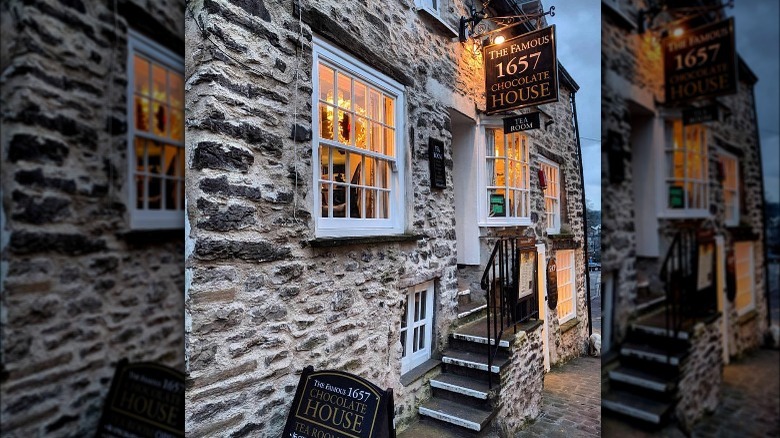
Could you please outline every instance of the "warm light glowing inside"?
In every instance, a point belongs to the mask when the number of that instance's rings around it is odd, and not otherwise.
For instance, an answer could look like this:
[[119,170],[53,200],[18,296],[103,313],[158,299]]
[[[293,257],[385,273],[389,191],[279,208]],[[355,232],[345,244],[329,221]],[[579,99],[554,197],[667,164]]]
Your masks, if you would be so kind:
[[499,35],[495,37],[494,42],[496,44],[501,44],[505,42],[505,38],[503,35]]
[[684,34],[684,30],[682,27],[678,27],[673,30],[673,36],[675,37],[679,37],[683,35]]

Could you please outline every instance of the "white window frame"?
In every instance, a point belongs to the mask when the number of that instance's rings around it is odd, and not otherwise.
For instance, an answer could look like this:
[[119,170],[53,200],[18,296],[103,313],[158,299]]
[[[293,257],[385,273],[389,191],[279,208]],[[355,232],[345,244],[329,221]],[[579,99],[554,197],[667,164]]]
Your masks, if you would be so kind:
[[[544,192],[546,220],[548,226],[550,223],[550,212],[548,206],[548,201],[553,203],[553,212],[552,210],[553,222],[552,227],[547,227],[546,231],[548,235],[559,234],[561,227],[561,177],[560,166],[556,163],[543,157],[539,157],[540,164],[540,168],[545,174],[547,186]],[[547,170],[553,170],[555,173],[555,178],[550,177]],[[554,190],[554,197],[550,194]]]
[[[401,359],[401,374],[404,374],[430,359],[432,350],[431,345],[433,338],[432,334],[434,327],[434,298],[435,290],[433,281],[429,281],[413,287],[409,289],[406,295],[406,327],[399,330],[399,333],[406,331],[405,344],[405,355]],[[418,320],[413,304],[415,303],[415,296],[424,292],[426,296],[424,301],[425,317]],[[414,340],[415,342],[414,329],[424,327],[424,337],[423,335],[424,348],[414,351]],[[404,344],[404,339],[401,335],[400,340]]]
[[127,138],[127,177],[125,183],[130,229],[139,230],[184,229],[184,219],[185,203],[183,199],[180,210],[140,210],[136,208],[137,194],[135,179],[136,166],[134,141],[137,136],[184,148],[184,140],[177,142],[170,138],[160,137],[152,133],[141,133],[136,131],[134,112],[134,55],[140,54],[167,68],[184,74],[184,61],[183,56],[178,55],[138,32],[130,29],[128,35],[127,76],[126,110],[128,131]]
[[405,133],[406,126],[404,88],[401,84],[367,65],[316,35],[313,38],[313,44],[312,141],[313,162],[319,158],[318,150],[320,143],[342,147],[342,143],[319,139],[319,66],[320,62],[330,65],[380,90],[395,99],[394,119],[395,123],[395,161],[390,173],[389,217],[385,219],[339,218],[322,218],[321,213],[322,197],[319,178],[320,174],[319,166],[312,166],[313,210],[316,237],[336,237],[398,235],[404,233],[405,201],[405,158],[406,154]]
[[[734,304],[738,315],[743,315],[755,309],[755,246],[753,241],[738,241],[734,243],[735,266],[736,286],[737,289]],[[742,307],[738,306],[739,298],[747,294],[750,300]],[[744,257],[740,257],[739,247],[747,248],[749,250]],[[745,266],[748,268],[744,271],[740,270],[740,266]],[[745,284],[745,288],[739,287]]]
[[[576,272],[576,252],[571,248],[566,250],[558,250],[555,252],[558,281],[558,301],[556,310],[556,314],[560,325],[576,317],[577,309],[577,301]],[[566,300],[561,300],[561,288],[566,286],[571,286],[571,298]],[[560,311],[562,303],[571,300],[571,312],[560,316]],[[569,271],[570,282],[560,282],[561,273],[567,270]],[[565,259],[570,262],[567,266],[562,263]],[[566,255],[566,258],[561,256]]]
[[437,18],[441,18],[442,2],[444,0],[415,0],[415,6],[418,11],[423,10],[433,16]]
[[[486,169],[487,161],[486,149],[487,141],[487,129],[498,129],[503,131],[503,121],[500,119],[490,118],[481,120],[479,128],[478,149],[478,158],[479,162],[478,167],[479,183],[478,196],[479,202],[478,213],[479,217],[477,226],[486,227],[527,226],[533,225],[530,218],[531,212],[531,182],[532,178],[530,174],[532,137],[525,133],[512,133],[525,136],[527,140],[528,155],[527,159],[528,173],[527,187],[523,188],[528,194],[529,200],[527,212],[528,216],[517,216],[489,217],[488,206],[487,183],[488,177]],[[508,210],[508,204],[504,206]]]
[[[708,130],[702,125],[684,125],[681,119],[667,119],[664,127],[665,131],[663,154],[663,171],[662,186],[663,210],[659,217],[666,218],[706,218],[711,216],[709,209],[710,200],[709,181],[709,169]],[[688,178],[687,160],[686,163],[686,173],[682,180],[684,186],[689,181],[700,185],[703,189],[703,208],[688,208],[687,192],[684,196],[685,207],[681,208],[670,208],[669,203],[669,186],[678,179],[672,177],[673,158],[668,157],[673,150],[674,132],[674,125],[677,121],[681,124],[683,142],[685,139],[685,130],[697,128],[702,130],[700,134],[702,167],[704,179]],[[687,147],[683,147],[683,151],[687,158]]]
[[[739,160],[736,155],[729,153],[722,149],[718,149],[718,157],[719,161],[723,167],[724,175],[724,179],[722,187],[723,193],[724,217],[724,223],[728,226],[735,226],[739,225],[740,219],[740,177]],[[732,162],[734,172],[733,179],[734,187],[727,187],[729,170],[727,166],[728,162]],[[731,192],[733,201],[731,207],[726,201],[726,192]],[[731,212],[733,216],[729,221],[728,216],[729,208],[731,208]]]

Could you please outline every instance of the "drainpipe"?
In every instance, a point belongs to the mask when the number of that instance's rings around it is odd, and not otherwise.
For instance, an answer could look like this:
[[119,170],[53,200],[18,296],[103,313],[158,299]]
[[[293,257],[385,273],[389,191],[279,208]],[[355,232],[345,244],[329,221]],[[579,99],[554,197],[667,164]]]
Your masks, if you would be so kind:
[[592,322],[590,282],[589,269],[587,258],[588,244],[588,234],[587,211],[584,186],[584,175],[582,155],[581,145],[579,133],[579,126],[577,116],[575,96],[575,92],[570,93],[570,102],[572,106],[575,128],[575,135],[577,143],[577,147],[581,182],[582,186],[581,195],[581,200],[583,208],[583,226],[584,230],[583,237],[583,242],[585,258],[586,296],[588,319],[588,336],[592,335]]
[[763,168],[758,122],[756,110],[755,89],[751,86],[752,101],[753,113],[755,122],[754,125],[754,133],[756,141],[758,161],[758,166],[760,181],[760,192],[762,209],[761,213],[763,226],[763,238],[761,242],[763,248],[764,262],[763,266],[765,281],[765,288],[767,331],[764,335],[766,336],[771,325],[770,287],[769,281],[770,279],[769,274],[767,236],[768,224],[766,212],[766,201],[764,189]]

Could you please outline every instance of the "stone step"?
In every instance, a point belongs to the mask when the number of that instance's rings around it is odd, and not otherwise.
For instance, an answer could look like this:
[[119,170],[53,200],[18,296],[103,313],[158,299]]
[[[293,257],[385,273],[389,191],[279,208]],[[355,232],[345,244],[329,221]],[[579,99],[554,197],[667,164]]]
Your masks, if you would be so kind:
[[639,387],[665,394],[670,392],[676,387],[676,383],[672,380],[650,373],[646,371],[623,365],[609,372],[609,376],[613,381],[620,382],[630,385]]
[[478,436],[476,432],[469,431],[457,426],[439,421],[429,417],[420,417],[417,421],[409,425],[404,431],[397,435],[397,438],[473,438]]
[[662,364],[666,364],[678,367],[687,356],[687,351],[683,351],[672,349],[671,351],[666,349],[644,344],[624,343],[620,350],[622,356],[626,356]]
[[459,290],[457,294],[458,304],[459,308],[462,306],[466,306],[470,304],[471,302],[471,296],[470,289],[466,287],[467,288],[460,288],[460,284],[459,286]]
[[627,391],[611,390],[606,393],[602,394],[601,403],[602,407],[613,412],[641,420],[654,425],[659,425],[666,421],[673,404],[666,402],[661,402],[647,398],[635,395]]
[[489,423],[495,414],[495,412],[481,410],[466,406],[462,404],[451,401],[433,397],[419,407],[419,415],[426,416],[476,432],[482,431]]
[[458,313],[457,318],[462,320],[478,314],[486,310],[488,305],[485,303],[474,302],[470,302],[461,306],[459,303],[458,309]]
[[502,369],[510,363],[510,359],[506,353],[499,352],[494,359],[492,365],[489,370],[488,363],[488,358],[487,354],[457,350],[448,350],[443,353],[442,362],[449,365],[453,365],[461,367],[499,374]]
[[434,388],[440,389],[476,398],[482,400],[487,400],[490,392],[487,382],[481,381],[477,379],[464,376],[457,375],[450,373],[444,373],[430,380],[430,385]]
[[[455,339],[486,345],[488,344],[487,329],[487,317],[484,316],[476,320],[458,327],[451,336]],[[503,348],[509,348],[515,336],[512,327],[507,327],[504,331],[498,345]],[[495,333],[491,333],[490,345],[496,345],[495,337]]]

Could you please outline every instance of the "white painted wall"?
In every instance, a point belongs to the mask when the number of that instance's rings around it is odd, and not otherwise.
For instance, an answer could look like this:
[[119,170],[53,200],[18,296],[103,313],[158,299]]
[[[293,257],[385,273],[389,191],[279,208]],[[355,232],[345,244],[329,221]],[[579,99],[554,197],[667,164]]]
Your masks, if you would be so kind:
[[[636,232],[636,246],[637,256],[644,257],[659,257],[658,215],[656,203],[657,195],[656,191],[659,186],[656,181],[659,168],[663,168],[663,121],[657,117],[648,116],[632,118],[632,131],[630,140],[632,149],[632,165],[634,200],[634,208]],[[661,153],[659,161],[657,152],[660,148]]]
[[476,265],[480,264],[479,228],[477,224],[478,220],[478,158],[475,143],[477,133],[476,122],[454,111],[451,111],[453,160],[453,179],[456,221],[457,259],[457,264]]

